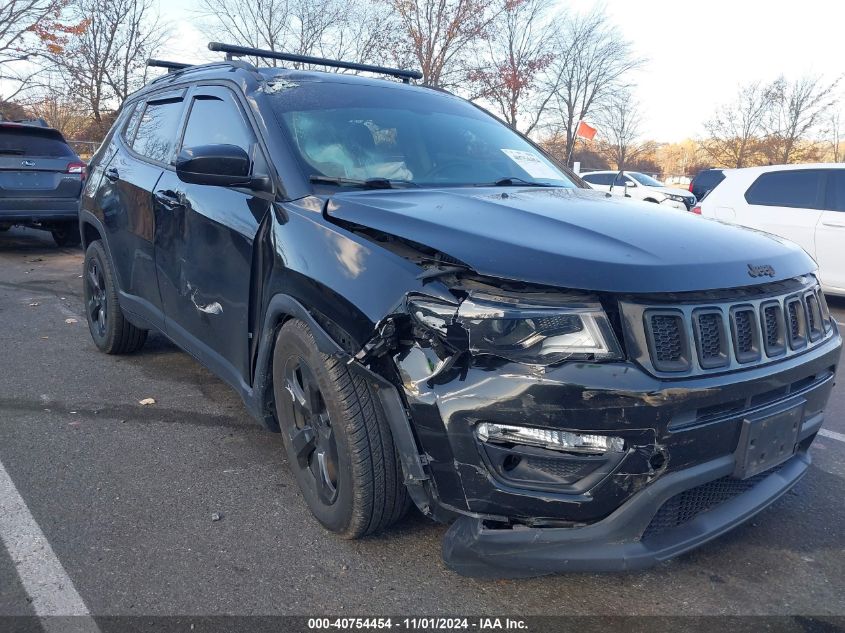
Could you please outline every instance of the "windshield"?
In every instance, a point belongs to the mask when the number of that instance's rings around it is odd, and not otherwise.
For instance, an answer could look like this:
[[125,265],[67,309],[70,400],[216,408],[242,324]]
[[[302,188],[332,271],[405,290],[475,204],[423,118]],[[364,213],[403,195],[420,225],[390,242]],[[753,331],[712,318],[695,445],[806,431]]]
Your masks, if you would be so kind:
[[661,187],[664,186],[663,183],[647,175],[641,173],[635,172],[626,172],[627,174],[639,183],[645,186]]
[[433,91],[409,90],[399,87],[333,82],[285,82],[282,90],[266,89],[271,105],[290,139],[308,176],[315,182],[354,186],[368,180],[376,179],[407,186],[449,186],[499,184],[523,185],[537,183],[572,188],[580,186],[541,152],[500,122],[463,100]]

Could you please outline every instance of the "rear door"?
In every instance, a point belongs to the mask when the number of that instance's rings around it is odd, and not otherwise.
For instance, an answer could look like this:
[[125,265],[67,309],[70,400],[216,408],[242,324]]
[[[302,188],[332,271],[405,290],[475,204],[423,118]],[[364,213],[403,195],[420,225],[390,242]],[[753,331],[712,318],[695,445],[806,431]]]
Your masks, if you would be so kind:
[[814,169],[797,169],[766,172],[757,177],[745,192],[744,197],[747,204],[737,205],[735,223],[778,235],[797,243],[815,258],[815,230],[821,215],[824,196],[824,170]]
[[[174,171],[166,170],[154,191],[156,210],[156,259],[168,335],[182,347],[193,352],[235,384],[249,375],[249,313],[254,239],[260,222],[270,208],[272,197],[266,194],[262,197],[242,188],[191,184],[180,181]],[[249,118],[234,92],[223,86],[198,86],[191,94],[189,112],[181,143],[183,148],[222,144],[237,145],[253,157],[253,173],[268,173],[267,163],[259,146]]]
[[33,198],[76,199],[80,195],[84,165],[56,130],[26,125],[0,124],[0,198],[27,201]]
[[104,169],[98,198],[102,209],[103,223],[108,234],[111,253],[118,278],[122,304],[125,309],[159,327],[163,325],[155,259],[154,240],[156,225],[152,194],[164,171],[171,169],[183,112],[185,89],[152,95],[145,103],[138,106],[138,116],[131,117],[120,148]]
[[845,169],[828,170],[825,204],[817,225],[815,238],[816,244],[816,259],[819,265],[819,272],[821,280],[825,287],[839,291],[845,290]]

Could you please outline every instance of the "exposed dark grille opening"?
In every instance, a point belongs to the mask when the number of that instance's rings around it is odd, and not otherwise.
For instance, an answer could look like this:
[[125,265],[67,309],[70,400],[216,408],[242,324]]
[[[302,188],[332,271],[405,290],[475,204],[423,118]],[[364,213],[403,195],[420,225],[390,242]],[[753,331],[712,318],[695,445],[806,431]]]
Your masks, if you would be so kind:
[[667,500],[656,513],[642,535],[643,540],[656,536],[662,532],[679,526],[690,521],[702,513],[714,508],[724,502],[750,490],[768,476],[782,467],[778,466],[748,479],[740,480],[728,476],[696,487],[680,493]]
[[822,337],[824,331],[823,327],[821,311],[818,299],[815,294],[807,294],[806,299],[809,336],[811,340],[815,341]]
[[804,308],[802,303],[799,298],[794,298],[787,301],[786,305],[787,321],[787,326],[790,338],[790,345],[794,350],[802,347],[806,344],[805,329],[805,321]]
[[788,310],[790,333],[792,339],[798,339],[800,336],[800,324],[798,314],[798,304],[795,302],[791,302],[788,306]]
[[721,320],[720,316],[714,313],[699,315],[699,342],[701,354],[704,359],[714,359],[720,356],[722,349]]
[[777,314],[778,310],[778,306],[773,306],[766,307],[765,312],[765,323],[767,343],[770,348],[777,347],[779,343],[779,331]]
[[736,311],[734,317],[736,336],[736,349],[739,354],[749,354],[753,353],[753,346],[754,340],[752,326],[753,328],[753,311],[749,310]]
[[681,330],[681,321],[680,317],[668,315],[653,315],[651,319],[651,324],[654,343],[654,352],[656,360],[660,362],[678,362],[682,360],[683,350]]

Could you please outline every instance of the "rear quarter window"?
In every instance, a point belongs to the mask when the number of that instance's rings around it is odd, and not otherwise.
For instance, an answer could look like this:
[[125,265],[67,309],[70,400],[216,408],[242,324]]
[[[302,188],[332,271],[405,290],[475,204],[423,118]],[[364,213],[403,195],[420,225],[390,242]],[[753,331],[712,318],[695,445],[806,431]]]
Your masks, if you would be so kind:
[[75,157],[74,151],[60,137],[46,135],[39,130],[16,130],[5,128],[0,128],[0,155],[12,155],[46,157]]
[[765,206],[774,206],[816,209],[821,208],[821,187],[823,173],[819,170],[792,170],[765,173],[759,176],[745,193],[745,199],[749,204]]

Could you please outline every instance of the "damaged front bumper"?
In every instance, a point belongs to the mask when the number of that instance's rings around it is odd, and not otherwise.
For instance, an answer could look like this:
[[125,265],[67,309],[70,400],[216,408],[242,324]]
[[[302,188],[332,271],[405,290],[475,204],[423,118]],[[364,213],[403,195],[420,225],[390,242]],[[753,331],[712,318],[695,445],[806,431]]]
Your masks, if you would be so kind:
[[[576,528],[533,528],[520,526],[509,529],[491,529],[483,520],[464,516],[456,520],[445,535],[443,542],[443,559],[450,568],[463,575],[477,577],[526,577],[570,571],[617,571],[643,569],[702,545],[747,520],[774,502],[796,484],[811,463],[807,451],[801,451],[777,468],[746,481],[730,479],[735,464],[732,456],[727,456],[663,477],[635,495],[607,518],[594,524]],[[682,510],[690,514],[700,499],[718,497],[720,488],[731,488],[738,492],[678,525],[661,517],[666,505],[685,504],[692,507]],[[727,490],[721,494],[727,497],[732,490]]]
[[[413,427],[425,462],[430,513],[435,518],[455,521],[444,538],[443,554],[446,564],[463,575],[513,578],[569,571],[606,571],[644,568],[703,544],[751,517],[781,496],[804,474],[810,461],[807,451],[823,421],[823,411],[832,389],[842,341],[837,335],[809,352],[776,363],[735,373],[667,381],[652,376],[633,363],[568,363],[538,372],[513,362],[448,368],[431,381],[420,379],[433,365],[418,346],[395,357]],[[749,477],[738,473],[743,420],[789,409],[798,409],[794,456],[775,467]],[[480,422],[592,433],[623,438],[624,452],[582,456],[525,446],[485,444],[476,432]],[[516,456],[517,467],[502,468]]]

